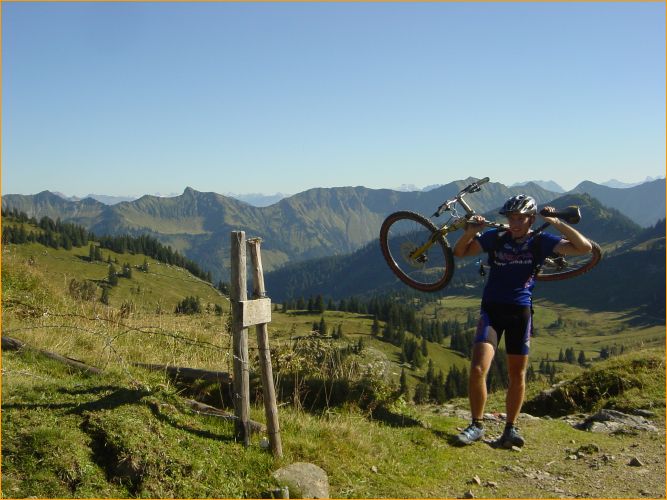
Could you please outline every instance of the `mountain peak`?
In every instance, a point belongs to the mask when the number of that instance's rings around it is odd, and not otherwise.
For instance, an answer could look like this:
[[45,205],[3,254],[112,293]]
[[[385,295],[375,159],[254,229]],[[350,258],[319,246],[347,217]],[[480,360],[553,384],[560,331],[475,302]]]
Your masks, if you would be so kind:
[[531,180],[533,181],[522,182],[513,184],[513,185],[509,187],[521,187],[530,184],[536,185],[546,190],[558,193],[563,193],[566,191],[558,184],[552,180]]

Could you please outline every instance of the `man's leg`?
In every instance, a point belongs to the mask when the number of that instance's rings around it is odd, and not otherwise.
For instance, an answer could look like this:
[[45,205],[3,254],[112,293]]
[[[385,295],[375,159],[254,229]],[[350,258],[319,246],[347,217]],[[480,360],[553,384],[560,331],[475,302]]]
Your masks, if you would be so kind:
[[472,420],[471,424],[459,434],[455,438],[455,442],[459,445],[468,445],[481,439],[485,433],[482,422],[483,413],[487,395],[486,384],[486,376],[495,353],[495,349],[494,345],[483,341],[474,343],[469,380],[469,399],[471,408]]
[[525,374],[528,362],[528,355],[516,354],[508,354],[508,371],[509,385],[506,398],[506,425],[502,435],[497,442],[497,445],[507,448],[511,448],[515,446],[520,447],[524,445],[524,441],[514,424],[519,414],[522,404],[525,392]]
[[515,423],[521,408],[523,402],[525,391],[525,376],[528,363],[528,355],[507,354],[508,364],[508,371],[509,385],[506,398],[507,423]]
[[486,377],[495,354],[495,349],[492,344],[485,342],[479,342],[474,344],[469,379],[469,398],[472,417],[473,421],[482,419],[487,397]]

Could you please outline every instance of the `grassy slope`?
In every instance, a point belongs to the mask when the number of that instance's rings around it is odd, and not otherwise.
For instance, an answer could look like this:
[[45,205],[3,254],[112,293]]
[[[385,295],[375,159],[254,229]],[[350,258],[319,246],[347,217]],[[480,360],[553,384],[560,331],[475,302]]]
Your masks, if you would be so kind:
[[[75,278],[80,281],[89,280],[100,284],[107,278],[108,270],[107,258],[109,255],[119,273],[123,264],[127,261],[133,268],[132,279],[119,278],[119,285],[110,291],[110,304],[117,307],[125,301],[132,301],[139,310],[146,312],[154,312],[159,305],[166,311],[173,311],[177,303],[187,296],[199,296],[203,303],[220,304],[227,309],[228,301],[209,284],[195,277],[182,268],[162,263],[143,255],[119,254],[110,250],[102,249],[104,262],[88,262],[89,247],[73,248],[72,250],[54,249],[36,243],[21,245],[6,245],[3,250],[3,259],[13,259],[17,262],[27,262],[29,258],[33,259],[35,269],[61,292],[66,292],[70,279]],[[134,268],[143,264],[145,258],[149,264],[149,273],[144,273]]]
[[[156,315],[153,297],[147,300],[138,312],[122,319],[116,314],[123,297],[112,297],[112,307],[73,301],[64,291],[72,273],[83,266],[94,280],[103,268],[48,250],[46,255],[33,251],[37,264],[30,265],[19,247],[3,248],[3,331],[32,344],[105,368],[104,376],[87,378],[29,352],[3,352],[3,486],[4,497],[128,497],[256,497],[273,484],[269,473],[284,464],[305,460],[323,467],[329,475],[332,497],[456,497],[471,489],[477,497],[639,496],[642,490],[652,498],[665,495],[664,432],[657,438],[649,434],[606,436],[583,433],[558,420],[521,421],[528,443],[521,454],[493,449],[482,444],[463,449],[450,447],[448,440],[466,421],[443,414],[442,409],[399,404],[396,409],[423,421],[423,426],[391,427],[369,420],[355,410],[333,408],[318,417],[283,406],[279,407],[285,457],[277,461],[257,446],[259,435],[247,450],[234,441],[230,423],[193,414],[181,400],[179,389],[159,374],[145,372],[131,366],[130,361],[165,363],[230,371],[229,336],[224,325],[227,318],[208,314],[184,317],[171,314]],[[657,426],[664,428],[664,369],[641,375],[642,388],[609,401],[601,400],[598,406],[657,408]],[[369,345],[392,361],[399,349],[369,337],[371,318],[327,311],[325,319],[331,327],[340,321],[349,341],[364,335]],[[290,334],[307,332],[320,315],[274,313],[271,329],[272,347],[287,343]],[[477,299],[446,299],[437,312],[465,319],[468,309],[477,307]],[[622,318],[593,315],[568,309],[567,319],[589,320],[591,332],[598,321],[605,331]],[[159,268],[171,280],[152,290],[155,294],[164,289],[196,284],[196,280],[164,266]],[[622,372],[632,356],[664,358],[664,339],[661,348],[610,360],[607,365]],[[579,445],[596,444],[601,450],[574,462],[567,458]],[[494,394],[489,401],[489,411],[503,411],[503,394]],[[540,315],[545,325],[558,317],[549,306]],[[429,351],[447,358],[456,354],[430,344]],[[653,337],[638,330],[617,332],[618,336]],[[636,469],[626,465],[636,455],[647,465]],[[264,421],[262,408],[252,407],[252,419]],[[467,484],[475,474],[482,478],[482,486]],[[536,338],[535,347],[547,344],[548,335]],[[491,423],[489,433],[494,436],[501,428]],[[592,346],[597,337],[581,337]],[[562,334],[571,339],[573,328]],[[483,486],[490,480],[498,486]],[[456,401],[464,409],[466,401]]]
[[[462,449],[452,447],[447,441],[466,421],[442,415],[437,408],[408,409],[413,413],[420,412],[423,425],[397,428],[370,421],[356,412],[331,411],[320,417],[281,407],[280,413],[284,458],[278,461],[259,448],[257,435],[248,449],[234,441],[232,424],[192,414],[165,379],[138,371],[126,372],[111,371],[102,377],[81,377],[52,362],[27,354],[3,353],[3,497],[118,497],[137,496],[160,497],[257,497],[272,486],[270,472],[285,464],[301,461],[313,462],[328,472],[332,497],[458,497],[471,488],[477,497],[548,497],[561,496],[612,497],[663,496],[665,483],[664,432],[657,437],[647,434],[607,436],[577,431],[561,420],[523,420],[522,429],[529,442],[521,453],[495,449],[482,444]],[[664,377],[645,377],[646,391],[657,396],[651,403],[660,408],[664,403]],[[575,461],[567,458],[580,447],[594,443],[599,449]],[[489,436],[500,433],[500,424],[488,424]],[[636,468],[626,464],[636,456],[646,465]],[[252,408],[252,418],[263,420],[261,409]],[[657,425],[664,428],[664,408],[657,418]],[[490,402],[490,410],[502,405],[497,397]],[[468,484],[476,474],[483,485]],[[664,353],[651,354],[661,359]]]

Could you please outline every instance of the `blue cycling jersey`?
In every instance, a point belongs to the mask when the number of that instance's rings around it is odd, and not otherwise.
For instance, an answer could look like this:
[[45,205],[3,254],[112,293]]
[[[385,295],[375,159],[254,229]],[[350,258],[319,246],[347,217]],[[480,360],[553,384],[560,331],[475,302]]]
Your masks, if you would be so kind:
[[[533,274],[535,267],[534,256],[531,250],[535,236],[530,236],[524,241],[519,243],[512,239],[508,232],[504,231],[499,234],[499,229],[492,229],[476,237],[485,252],[490,253],[489,258],[490,271],[483,295],[483,301],[501,303],[523,305],[530,305],[535,282]],[[555,246],[560,242],[562,238],[548,233],[541,233],[537,238],[537,244],[540,245],[541,264],[547,256],[551,255]]]

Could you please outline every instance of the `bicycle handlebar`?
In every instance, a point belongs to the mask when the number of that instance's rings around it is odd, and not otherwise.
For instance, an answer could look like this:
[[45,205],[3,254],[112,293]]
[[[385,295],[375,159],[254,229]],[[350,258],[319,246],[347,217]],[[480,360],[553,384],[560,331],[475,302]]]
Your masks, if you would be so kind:
[[463,196],[467,194],[476,192],[480,190],[480,186],[490,181],[490,177],[486,177],[470,184],[461,190],[454,199],[448,200],[438,207],[431,217],[439,217],[444,210],[449,209],[449,205],[457,201],[465,208],[468,213],[470,213],[466,204],[462,200]]
[[476,192],[480,190],[480,186],[490,181],[489,177],[484,178],[476,181],[467,186],[462,190],[459,192],[459,196],[462,196],[468,193],[472,193]]

